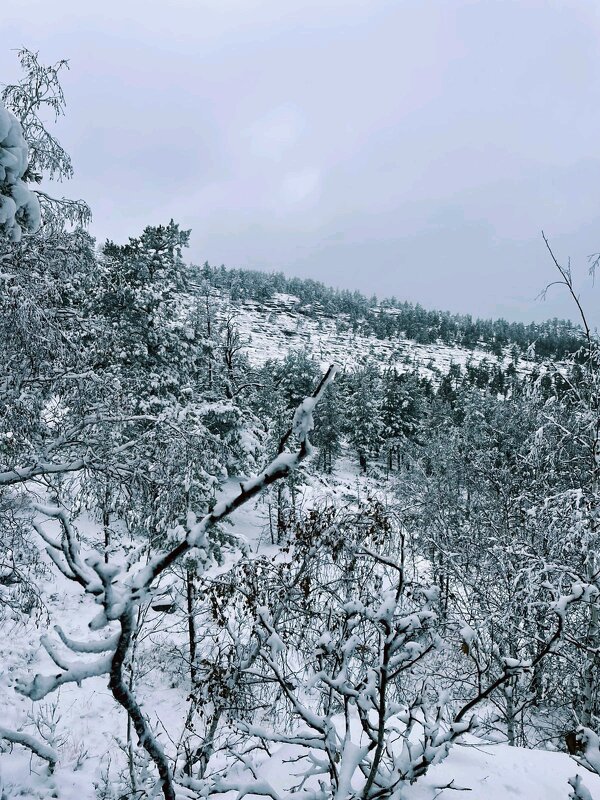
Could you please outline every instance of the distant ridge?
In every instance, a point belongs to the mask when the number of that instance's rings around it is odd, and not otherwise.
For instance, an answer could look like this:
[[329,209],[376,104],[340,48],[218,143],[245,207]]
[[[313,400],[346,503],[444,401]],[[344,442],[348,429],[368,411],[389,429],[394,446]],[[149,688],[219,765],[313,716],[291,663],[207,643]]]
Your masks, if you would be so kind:
[[233,301],[250,300],[266,304],[277,295],[289,295],[296,313],[309,316],[326,316],[338,318],[340,326],[349,326],[363,335],[372,335],[379,339],[390,339],[402,336],[421,344],[443,343],[469,349],[484,348],[500,358],[507,347],[515,347],[535,360],[560,359],[577,352],[583,344],[583,330],[569,321],[555,318],[541,323],[509,322],[503,319],[475,319],[470,315],[453,314],[447,311],[428,310],[417,304],[399,301],[394,297],[378,301],[375,296],[368,298],[360,292],[335,289],[312,279],[290,278],[279,272],[270,273],[236,268],[216,267],[207,264],[191,267],[193,281],[197,281],[197,289],[210,287],[228,293]]

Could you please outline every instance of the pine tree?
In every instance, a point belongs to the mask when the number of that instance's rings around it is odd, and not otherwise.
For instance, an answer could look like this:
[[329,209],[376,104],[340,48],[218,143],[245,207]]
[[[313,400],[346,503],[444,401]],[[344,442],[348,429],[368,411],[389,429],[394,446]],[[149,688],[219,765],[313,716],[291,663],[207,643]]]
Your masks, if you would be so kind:
[[379,373],[374,365],[368,365],[353,375],[351,381],[351,393],[348,399],[348,418],[349,438],[356,452],[361,470],[365,473],[370,459],[378,454],[381,441],[381,419],[380,415],[381,401],[381,385]]
[[381,420],[381,433],[386,452],[388,470],[392,470],[394,457],[396,457],[398,468],[403,443],[416,437],[422,412],[421,407],[421,393],[418,376],[404,373],[398,373],[395,369],[386,371],[383,376],[382,385]]
[[327,474],[332,474],[335,463],[341,452],[341,430],[342,426],[341,413],[341,400],[339,392],[328,389],[324,395],[320,405],[320,414],[316,424],[313,440],[319,451],[318,460],[318,466]]
[[100,282],[90,310],[100,315],[106,323],[106,338],[96,343],[103,348],[102,358],[131,389],[130,396],[137,411],[156,411],[175,398],[181,399],[193,381],[194,357],[192,343],[195,335],[178,304],[187,281],[181,251],[188,243],[190,231],[182,231],[172,220],[167,226],[147,227],[140,237],[131,238],[125,246],[108,241],[102,251]]

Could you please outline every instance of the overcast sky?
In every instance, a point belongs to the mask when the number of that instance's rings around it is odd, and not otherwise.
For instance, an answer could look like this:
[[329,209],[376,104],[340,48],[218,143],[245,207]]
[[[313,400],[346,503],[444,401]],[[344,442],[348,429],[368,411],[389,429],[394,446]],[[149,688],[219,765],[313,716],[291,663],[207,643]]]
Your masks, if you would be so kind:
[[67,57],[71,67],[63,81],[69,109],[55,131],[73,157],[77,177],[63,191],[84,197],[93,207],[92,234],[119,241],[172,218],[192,230],[191,258],[195,261],[286,272],[341,287],[419,302],[427,307],[525,320],[574,315],[566,298],[556,290],[544,304],[534,298],[554,274],[539,231],[544,228],[561,260],[571,257],[584,302],[595,324],[600,324],[600,290],[585,279],[588,255],[600,249],[600,3],[596,0],[394,0],[172,0],[162,3],[137,0],[20,0],[0,8],[0,81],[10,82],[20,76],[14,47],[37,49],[45,63]]

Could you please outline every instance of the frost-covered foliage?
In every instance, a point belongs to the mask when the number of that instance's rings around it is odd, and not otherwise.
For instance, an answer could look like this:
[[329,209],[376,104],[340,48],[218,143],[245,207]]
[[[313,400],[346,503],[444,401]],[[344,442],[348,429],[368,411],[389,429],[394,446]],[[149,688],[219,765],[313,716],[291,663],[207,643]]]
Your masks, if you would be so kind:
[[[213,529],[236,509],[245,504],[268,485],[287,476],[312,451],[308,436],[312,426],[312,411],[335,374],[335,369],[331,367],[311,396],[301,403],[295,415],[289,435],[295,434],[298,441],[298,452],[282,452],[255,477],[241,484],[239,493],[232,499],[219,503],[199,520],[194,513],[188,513],[185,528],[181,527],[177,542],[164,552],[159,552],[146,563],[129,572],[110,559],[106,550],[104,559],[96,554],[82,556],[73,525],[65,511],[57,505],[49,506],[36,505],[35,509],[40,515],[60,521],[63,536],[59,542],[47,534],[39,522],[34,522],[34,527],[48,547],[48,554],[63,576],[81,586],[84,592],[94,597],[101,609],[88,625],[92,631],[106,631],[105,638],[88,642],[76,642],[58,629],[60,640],[66,649],[78,657],[75,661],[64,656],[59,645],[50,636],[43,636],[40,642],[61,672],[50,675],[37,674],[32,680],[18,680],[16,690],[36,702],[64,685],[103,675],[109,675],[109,686],[115,699],[126,711],[144,748],[157,769],[165,800],[176,800],[175,785],[172,771],[164,750],[148,723],[123,672],[124,664],[136,634],[136,611],[140,603],[147,599],[156,582],[167,569],[193,550],[200,573],[208,568],[216,557]],[[80,657],[90,654],[98,656],[87,660]],[[116,632],[110,629],[116,624]]]
[[17,493],[12,496],[0,494],[0,518],[2,525],[0,556],[0,624],[7,630],[30,619],[38,621],[45,619],[45,605],[39,585],[47,571],[38,551],[31,538],[31,513],[27,499],[23,494]]
[[25,179],[28,168],[28,148],[21,125],[15,117],[0,102],[0,234],[16,242],[20,241],[23,233],[34,233],[41,225],[40,205],[37,195],[30,189]]
[[[17,83],[4,86],[0,100],[19,122],[28,148],[28,163],[24,178],[27,182],[41,183],[45,179],[56,181],[72,178],[74,172],[70,156],[50,131],[46,122],[44,112],[49,112],[56,120],[64,114],[65,99],[60,81],[60,72],[68,67],[68,61],[62,60],[53,65],[45,65],[39,62],[38,53],[22,48],[17,53],[23,73],[22,77]],[[87,224],[91,218],[90,208],[84,201],[63,197],[58,198],[40,188],[35,190],[41,209],[45,229],[60,233],[66,221],[78,227]]]
[[[591,731],[597,714],[593,626],[598,594],[582,546],[595,550],[593,468],[581,441],[593,445],[593,374],[581,363],[527,377],[488,365],[455,367],[438,381],[364,363],[326,387],[310,398],[320,367],[303,352],[255,369],[245,360],[233,317],[218,318],[209,292],[196,294],[179,250],[187,236],[174,224],[147,229],[125,246],[108,244],[99,258],[82,230],[52,238],[36,237],[11,262],[0,332],[5,345],[0,481],[44,494],[33,523],[46,543],[51,566],[79,585],[101,613],[89,616],[100,635],[87,639],[66,628],[42,636],[43,649],[56,666],[17,684],[26,697],[36,701],[106,674],[131,723],[113,774],[121,794],[156,791],[157,776],[165,798],[180,790],[193,795],[276,791],[261,781],[246,748],[299,747],[295,783],[316,796],[390,796],[426,779],[465,732],[501,736],[513,744],[559,746],[584,711]],[[252,551],[226,523],[230,512],[261,490],[272,549]],[[157,737],[151,709],[138,703],[148,676],[180,697],[178,721],[168,729],[173,742]],[[29,542],[9,568],[31,579],[37,569]],[[321,447],[312,463],[318,478],[294,470],[312,451],[312,442]],[[337,489],[340,455],[358,484]],[[321,479],[330,498],[325,504],[303,500]],[[31,744],[21,729],[6,729],[6,740],[17,748]],[[368,495],[376,487],[388,497],[381,504]]]
[[[190,712],[182,745],[186,774],[203,779],[191,784],[201,793],[217,794],[231,789],[243,794],[257,792],[280,796],[283,782],[286,796],[301,790],[311,797],[401,797],[406,788],[429,773],[430,768],[443,762],[457,739],[479,726],[477,715],[494,695],[530,672],[548,655],[562,634],[562,613],[582,599],[577,592],[560,598],[561,613],[553,612],[553,623],[537,655],[529,660],[513,649],[504,653],[493,670],[477,670],[462,653],[459,672],[452,668],[462,647],[477,648],[476,632],[445,617],[438,588],[420,584],[414,542],[407,540],[399,512],[372,500],[350,514],[332,503],[314,508],[295,523],[279,558],[250,556],[219,577],[201,584],[199,593],[209,605],[198,646]],[[246,758],[257,746],[268,752],[283,745],[295,753],[293,775],[275,787],[259,780],[262,760]],[[220,766],[226,757],[229,771],[223,776]]]
[[43,110],[49,109],[56,120],[64,111],[65,101],[58,75],[67,64],[64,60],[50,67],[39,63],[37,54],[23,48],[18,55],[24,75],[18,83],[4,86],[0,100],[0,236],[11,242],[21,242],[23,234],[37,233],[43,223],[47,232],[60,234],[66,222],[81,226],[89,221],[92,212],[84,201],[55,197],[38,187],[32,189],[32,184],[40,184],[44,178],[61,180],[72,177],[73,169],[70,158],[58,141],[49,131],[42,115]]
[[[575,760],[589,772],[600,777],[600,738],[595,731],[581,725],[573,736],[576,747],[575,748],[579,755],[574,756]],[[593,796],[585,785],[580,775],[578,774],[567,781],[573,790],[569,796],[570,800],[593,800]]]
[[[327,523],[321,527],[315,514],[309,527],[300,527],[290,545],[297,566],[290,576],[281,575],[282,584],[289,586],[286,606],[256,606],[257,656],[266,674],[274,678],[291,719],[287,726],[274,729],[271,709],[263,724],[243,723],[241,728],[260,742],[285,743],[305,751],[294,772],[295,784],[290,793],[303,790],[308,797],[382,797],[389,797],[428,772],[429,767],[445,759],[454,740],[474,726],[474,716],[454,722],[446,693],[429,678],[427,664],[434,664],[444,647],[438,607],[438,590],[415,583],[414,566],[405,563],[405,542],[390,514],[374,503],[359,516],[345,518],[331,508],[320,511]],[[385,529],[384,554],[380,536]]]

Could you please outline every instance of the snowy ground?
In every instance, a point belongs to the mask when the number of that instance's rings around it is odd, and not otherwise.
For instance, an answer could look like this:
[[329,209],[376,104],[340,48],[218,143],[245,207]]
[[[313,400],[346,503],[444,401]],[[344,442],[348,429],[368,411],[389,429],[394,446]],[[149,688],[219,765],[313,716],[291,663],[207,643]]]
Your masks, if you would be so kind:
[[[567,754],[515,748],[502,744],[487,745],[470,736],[466,744],[456,745],[443,763],[430,769],[429,773],[414,785],[406,788],[401,800],[455,800],[464,796],[470,800],[567,800],[569,793],[568,778],[586,771],[576,766]],[[290,787],[290,767],[287,761],[298,753],[293,748],[286,745],[281,747],[261,769],[260,774],[280,791]],[[600,798],[600,777],[587,774],[581,776],[593,798]],[[299,770],[296,763],[294,771]]]

